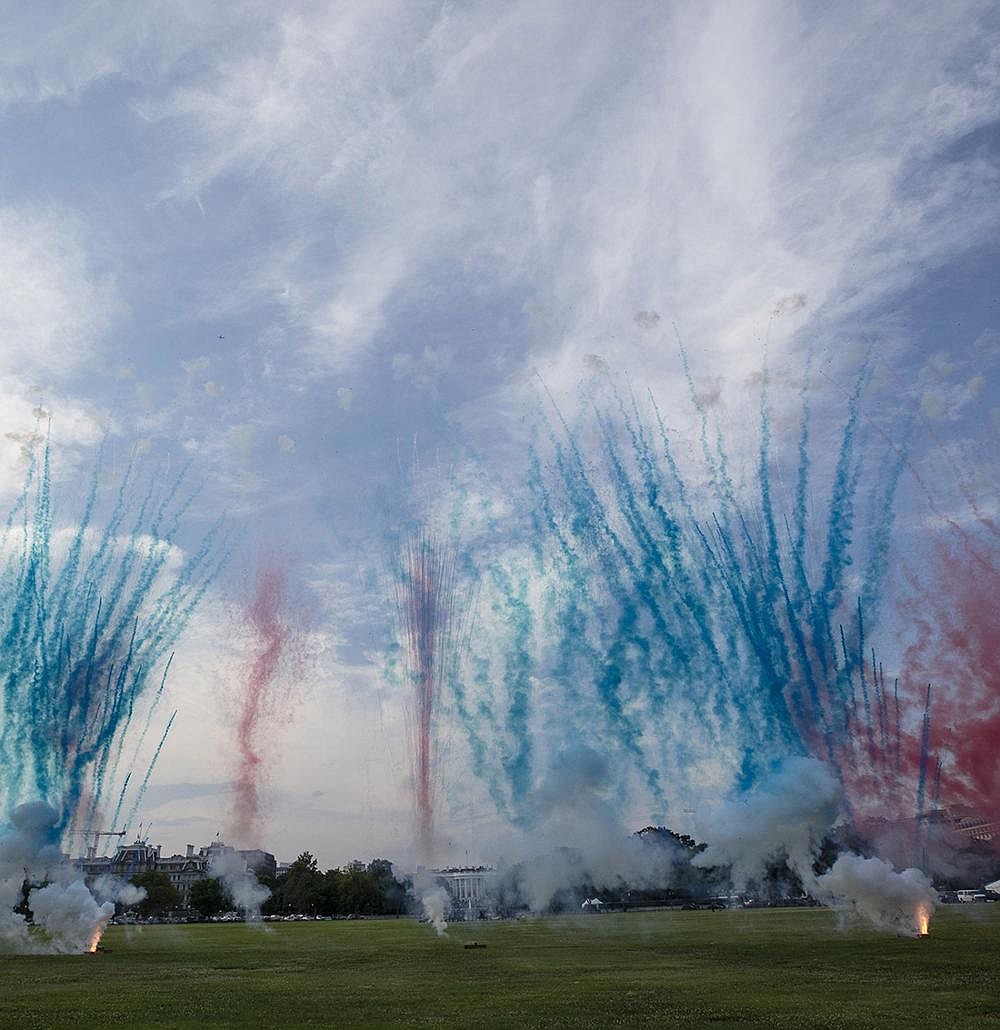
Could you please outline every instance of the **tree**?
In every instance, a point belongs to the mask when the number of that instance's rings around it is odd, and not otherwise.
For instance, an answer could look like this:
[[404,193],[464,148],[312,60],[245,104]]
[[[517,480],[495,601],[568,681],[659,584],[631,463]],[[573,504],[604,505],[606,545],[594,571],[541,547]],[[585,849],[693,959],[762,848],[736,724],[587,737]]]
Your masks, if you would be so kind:
[[405,884],[395,878],[391,861],[385,859],[374,859],[369,865],[367,870],[376,883],[379,897],[379,911],[383,914],[401,914],[406,911],[407,903],[407,888]]
[[291,865],[285,875],[277,878],[276,885],[271,897],[264,906],[264,911],[268,913],[305,913],[314,914],[321,910],[325,886],[323,874],[319,871],[315,858],[308,852],[303,852]]
[[261,910],[266,914],[302,913],[327,915],[374,914],[401,914],[406,911],[408,886],[394,878],[391,862],[385,859],[376,859],[367,864],[356,860],[341,869],[331,869],[322,874],[312,854],[304,851],[286,872],[268,883],[273,892]]
[[137,904],[136,908],[143,916],[157,915],[169,910],[182,908],[183,898],[166,873],[150,871],[136,874],[131,881],[134,885],[146,889],[147,897]]
[[224,910],[229,906],[229,900],[226,895],[219,880],[214,878],[206,878],[192,884],[189,894],[189,903],[202,917],[207,918]]

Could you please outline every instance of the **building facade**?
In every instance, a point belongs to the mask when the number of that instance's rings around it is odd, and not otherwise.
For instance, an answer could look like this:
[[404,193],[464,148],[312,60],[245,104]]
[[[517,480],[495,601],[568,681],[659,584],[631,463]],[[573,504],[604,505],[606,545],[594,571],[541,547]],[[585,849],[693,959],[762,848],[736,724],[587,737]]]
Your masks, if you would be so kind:
[[[254,871],[258,876],[265,875],[274,876],[277,866],[274,855],[259,849],[241,851],[217,841],[196,850],[194,845],[187,845],[185,854],[162,857],[160,845],[152,845],[145,841],[137,840],[131,844],[118,846],[113,856],[97,856],[92,848],[86,858],[76,860],[75,864],[87,878],[109,875],[128,880],[141,873],[156,872],[165,874],[182,897],[184,906],[189,905],[190,891],[193,884],[212,876],[213,860],[228,858],[228,867]],[[237,861],[233,861],[229,856],[235,856]]]
[[494,888],[496,880],[496,868],[491,866],[477,866],[475,867],[457,867],[434,870],[434,875],[443,882],[451,901],[450,919],[469,919],[484,918],[492,912]]

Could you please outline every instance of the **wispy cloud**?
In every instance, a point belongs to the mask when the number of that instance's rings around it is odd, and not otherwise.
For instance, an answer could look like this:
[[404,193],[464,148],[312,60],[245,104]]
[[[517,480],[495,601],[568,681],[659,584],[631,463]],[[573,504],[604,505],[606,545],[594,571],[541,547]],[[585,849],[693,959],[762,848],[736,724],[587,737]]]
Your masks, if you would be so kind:
[[4,284],[4,302],[0,309],[0,367],[8,371],[28,372],[62,378],[77,370],[92,355],[95,342],[110,323],[120,302],[109,278],[95,273],[90,266],[83,226],[71,216],[60,217],[53,212],[0,208],[0,279]]
[[[995,54],[977,39],[977,21],[989,13],[983,3],[911,11],[902,19],[892,4],[870,5],[846,20],[832,11],[755,4],[690,6],[666,14],[659,5],[633,5],[626,16],[602,6],[558,3],[452,9],[387,3],[281,14],[267,30],[147,111],[187,133],[173,195],[203,195],[222,182],[271,190],[283,205],[312,211],[278,247],[289,255],[272,285],[304,332],[307,351],[318,366],[341,371],[397,332],[393,313],[402,294],[429,286],[449,267],[499,283],[520,279],[538,298],[549,318],[543,353],[559,353],[552,374],[597,337],[609,337],[601,352],[632,364],[636,345],[627,332],[636,312],[649,310],[681,322],[687,335],[738,361],[782,295],[808,294],[815,319],[845,318],[913,281],[917,267],[963,247],[997,217],[992,174],[974,162],[947,169],[937,160],[941,149],[988,118],[997,98]],[[802,326],[801,319],[773,331],[779,340]],[[667,363],[652,353],[638,359],[659,371]]]

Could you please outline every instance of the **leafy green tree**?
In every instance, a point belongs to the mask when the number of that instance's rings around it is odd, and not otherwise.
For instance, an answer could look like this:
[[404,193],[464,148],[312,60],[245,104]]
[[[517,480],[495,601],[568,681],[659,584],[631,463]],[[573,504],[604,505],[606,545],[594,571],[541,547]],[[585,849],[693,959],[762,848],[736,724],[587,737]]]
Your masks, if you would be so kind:
[[379,900],[377,910],[379,914],[392,914],[397,915],[405,913],[407,905],[407,888],[405,884],[396,879],[393,872],[392,863],[385,859],[375,859],[369,865],[367,870],[369,875],[373,878]]
[[303,852],[291,865],[285,875],[277,878],[276,885],[272,896],[264,907],[264,911],[270,914],[294,913],[315,914],[321,912],[324,890],[324,878],[317,865],[315,858],[308,852]]
[[151,871],[136,874],[131,881],[135,886],[145,888],[147,897],[137,904],[136,908],[143,916],[157,915],[170,910],[182,908],[183,904],[182,896],[165,873]]
[[189,894],[189,905],[206,918],[215,915],[229,907],[229,900],[226,895],[219,880],[214,878],[206,878],[192,884]]
[[266,914],[298,913],[330,915],[373,914],[401,914],[407,910],[407,886],[394,878],[391,861],[376,858],[366,866],[363,862],[353,861],[342,869],[331,869],[322,874],[312,854],[304,851],[292,864],[286,873],[268,882],[273,893],[261,910]]
[[323,874],[323,887],[320,914],[324,916],[339,916],[343,913],[344,881],[343,873],[338,869],[327,869]]

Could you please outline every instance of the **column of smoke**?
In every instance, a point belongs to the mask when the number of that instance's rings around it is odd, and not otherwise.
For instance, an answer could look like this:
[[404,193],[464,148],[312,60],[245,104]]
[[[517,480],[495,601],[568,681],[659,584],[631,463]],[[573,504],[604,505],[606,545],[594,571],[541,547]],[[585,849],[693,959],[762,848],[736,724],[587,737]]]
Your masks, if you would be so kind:
[[273,695],[282,659],[288,648],[290,629],[283,615],[286,597],[286,572],[275,562],[263,562],[258,569],[255,593],[245,615],[254,635],[255,653],[245,678],[241,683],[237,699],[237,743],[239,755],[233,787],[234,794],[232,824],[235,839],[246,842],[257,836],[260,826],[261,804],[261,782],[265,767],[261,734],[272,711]]
[[557,753],[533,795],[529,858],[519,866],[514,887],[533,913],[547,909],[561,890],[582,882],[614,888],[626,885],[639,888],[659,888],[671,881],[676,856],[670,848],[652,847],[643,840],[629,834],[622,821],[622,812],[614,772],[606,755],[583,743],[569,743]]
[[447,937],[447,926],[446,915],[450,900],[447,892],[437,881],[432,871],[421,868],[413,878],[413,891],[420,905],[425,917],[439,937]]
[[994,819],[1000,817],[997,787],[1000,777],[1000,650],[1000,553],[996,545],[994,528],[989,539],[938,546],[934,559],[930,584],[921,582],[902,609],[917,632],[903,659],[907,682],[921,690],[928,681],[934,683],[936,750],[943,752],[939,775],[937,769],[927,772],[934,782],[925,789],[930,801],[971,806],[981,815]]
[[914,936],[924,933],[938,898],[928,878],[914,867],[899,872],[877,857],[866,858],[850,853],[841,854],[828,872],[817,875],[813,866],[824,837],[837,821],[843,796],[843,787],[824,764],[814,759],[795,757],[786,759],[745,796],[719,806],[705,819],[699,831],[711,844],[693,863],[701,867],[730,866],[734,885],[738,890],[763,877],[767,862],[784,858],[810,895],[837,910],[846,919],[857,918],[876,928]]
[[[145,897],[145,891],[109,876],[101,877],[90,890],[76,870],[64,862],[59,846],[60,813],[45,802],[37,801],[18,805],[11,813],[10,824],[0,838],[0,947],[7,951],[37,954],[76,954],[95,950],[118,901],[132,905]],[[27,905],[33,916],[34,932],[23,915],[14,909],[21,903],[24,882],[29,884]]]
[[261,907],[270,895],[270,890],[261,884],[252,870],[248,868],[238,852],[231,850],[224,850],[214,855],[210,863],[210,875],[220,881],[226,893],[247,922],[256,923],[261,922]]
[[432,861],[434,846],[434,775],[435,755],[433,733],[436,704],[449,662],[453,657],[457,579],[457,565],[454,554],[443,544],[423,532],[404,543],[400,556],[400,568],[396,583],[397,618],[404,646],[407,676],[412,686],[412,734],[414,794],[418,852],[422,861]]

